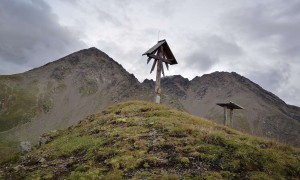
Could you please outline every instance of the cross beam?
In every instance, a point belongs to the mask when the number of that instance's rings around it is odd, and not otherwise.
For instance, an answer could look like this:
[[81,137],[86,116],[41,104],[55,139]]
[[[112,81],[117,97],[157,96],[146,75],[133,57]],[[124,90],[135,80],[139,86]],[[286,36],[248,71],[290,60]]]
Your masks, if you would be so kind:
[[171,64],[172,59],[166,59],[162,57],[152,54],[150,54],[147,56],[155,59],[160,60],[166,63]]

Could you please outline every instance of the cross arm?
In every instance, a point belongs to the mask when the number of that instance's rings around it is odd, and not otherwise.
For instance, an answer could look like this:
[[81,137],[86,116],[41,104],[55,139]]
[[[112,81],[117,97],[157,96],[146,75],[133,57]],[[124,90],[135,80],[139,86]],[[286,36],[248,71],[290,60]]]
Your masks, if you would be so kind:
[[170,62],[174,59],[168,59],[162,58],[158,56],[153,54],[149,54],[148,57],[155,58],[153,59],[161,60],[166,63],[171,64],[173,64]]

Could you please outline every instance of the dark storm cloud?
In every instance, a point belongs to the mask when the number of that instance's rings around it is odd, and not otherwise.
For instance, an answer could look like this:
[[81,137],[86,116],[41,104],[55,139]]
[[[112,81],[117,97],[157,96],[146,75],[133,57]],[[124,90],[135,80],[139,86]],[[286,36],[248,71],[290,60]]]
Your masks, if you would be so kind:
[[43,64],[50,60],[56,60],[52,58],[58,58],[66,54],[66,52],[71,52],[84,47],[84,44],[71,35],[71,33],[66,29],[58,24],[58,20],[55,15],[51,13],[50,7],[43,1],[37,1],[7,0],[2,0],[0,4],[0,62],[2,65],[0,68],[0,73],[8,73],[17,71],[15,70],[9,70],[15,65],[21,65],[25,68],[38,66]]

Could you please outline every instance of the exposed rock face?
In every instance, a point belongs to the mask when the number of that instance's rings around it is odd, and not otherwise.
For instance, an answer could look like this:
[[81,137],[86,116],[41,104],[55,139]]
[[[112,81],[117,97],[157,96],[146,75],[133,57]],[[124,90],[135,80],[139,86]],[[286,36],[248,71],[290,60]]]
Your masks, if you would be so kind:
[[[101,111],[108,106],[117,102],[132,99],[153,100],[155,81],[146,79],[142,84],[131,74],[130,74],[120,65],[103,52],[95,48],[90,48],[76,52],[58,60],[21,74],[6,76],[0,76],[0,133],[5,134],[13,134],[21,141],[27,139],[38,141],[38,137],[43,133],[53,129],[67,128],[90,114]],[[219,123],[223,123],[223,110],[216,103],[228,101],[233,101],[246,108],[244,110],[234,111],[234,128],[248,133],[272,138],[300,146],[300,108],[288,105],[276,96],[262,88],[248,79],[235,73],[216,72],[211,74],[207,74],[200,77],[196,77],[190,81],[179,75],[162,78],[162,102],[172,106],[189,112],[195,115],[205,117]]]
[[163,87],[169,92],[175,94],[175,95],[180,97],[185,98],[186,94],[186,92],[190,84],[190,82],[187,78],[183,78],[183,77],[179,75],[174,75],[176,76],[167,77],[162,79],[162,87]]

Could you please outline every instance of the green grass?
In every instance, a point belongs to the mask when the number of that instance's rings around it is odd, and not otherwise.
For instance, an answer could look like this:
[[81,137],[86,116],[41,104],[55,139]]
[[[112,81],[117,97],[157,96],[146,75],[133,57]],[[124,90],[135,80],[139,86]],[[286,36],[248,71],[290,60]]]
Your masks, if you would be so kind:
[[21,88],[19,84],[22,78],[15,75],[10,78],[7,76],[0,76],[0,102],[1,100],[0,107],[0,132],[8,130],[20,124],[23,124],[29,121],[33,118],[38,114],[42,112],[46,113],[49,112],[53,105],[52,99],[49,93],[47,92],[40,93],[36,84],[37,83],[33,83],[32,85],[25,88]]
[[[56,134],[51,142],[31,152],[21,161],[7,165],[11,168],[8,174],[3,171],[2,176],[6,178],[28,178],[55,179],[59,178],[74,179],[189,179],[300,179],[300,150],[291,146],[264,139],[246,135],[234,130],[188,114],[184,112],[176,111],[165,106],[146,102],[134,101],[118,104],[110,107],[101,113],[92,115],[88,117],[77,125]],[[12,169],[20,163],[24,168],[18,171]],[[37,161],[42,157],[47,160],[42,163]]]
[[12,162],[16,161],[19,157],[19,146],[18,148],[19,142],[8,140],[8,139],[1,136],[0,137],[0,164],[2,164],[8,162]]
[[18,88],[18,86],[14,84],[10,83],[11,84],[5,84],[1,83],[0,86],[0,98],[1,102],[0,119],[1,126],[0,127],[0,131],[4,131],[9,129],[15,126],[20,123],[24,123],[28,121],[35,115],[36,101],[34,94],[33,94],[28,91],[24,89]]
[[[21,87],[23,76],[21,75],[1,75],[0,78],[0,132],[6,131],[19,125],[28,122],[34,118],[41,113],[46,113],[50,111],[53,107],[53,103],[52,98],[49,92],[40,92],[39,90],[37,81],[34,81],[27,86]],[[14,141],[10,141],[6,138],[0,137],[0,163],[7,161],[11,159],[15,159],[18,153],[19,147],[19,142]]]
[[80,152],[80,151],[88,149],[90,151],[97,148],[97,147],[101,145],[102,142],[100,138],[95,139],[90,136],[77,136],[72,134],[70,135],[64,136],[60,138],[55,139],[52,143],[46,145],[41,148],[41,151],[46,151],[44,152],[50,151],[49,154],[52,158],[67,156],[72,153]]

